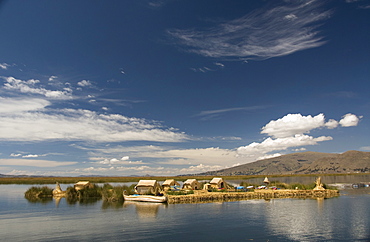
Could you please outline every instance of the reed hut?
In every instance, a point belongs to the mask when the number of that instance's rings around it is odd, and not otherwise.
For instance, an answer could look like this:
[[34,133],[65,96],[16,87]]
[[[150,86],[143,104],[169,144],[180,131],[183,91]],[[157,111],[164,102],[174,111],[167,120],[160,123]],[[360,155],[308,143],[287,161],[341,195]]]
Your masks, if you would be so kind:
[[74,185],[74,189],[77,191],[82,190],[86,188],[92,188],[95,186],[88,181],[80,181],[78,182]]
[[166,191],[171,190],[171,187],[176,187],[174,186],[180,187],[180,184],[176,181],[173,179],[168,179],[164,181],[162,185],[163,190]]
[[187,179],[183,184],[182,189],[189,190],[196,190],[200,189],[200,183],[195,179]]
[[157,195],[161,193],[162,191],[162,189],[159,183],[155,180],[140,180],[138,184],[135,187],[135,192],[138,194],[144,195],[145,194],[150,194]]
[[210,182],[210,187],[214,189],[222,189],[226,188],[226,184],[223,180],[222,178],[213,178]]

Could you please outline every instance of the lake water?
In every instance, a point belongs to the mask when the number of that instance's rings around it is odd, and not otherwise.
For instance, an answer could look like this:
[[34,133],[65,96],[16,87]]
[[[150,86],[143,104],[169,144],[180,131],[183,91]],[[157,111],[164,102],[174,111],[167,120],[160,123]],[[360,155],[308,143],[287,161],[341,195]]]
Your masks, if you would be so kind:
[[[193,204],[167,204],[126,203],[107,204],[100,200],[83,203],[68,204],[64,198],[59,201],[54,199],[43,202],[30,202],[24,198],[24,192],[32,185],[0,185],[0,241],[7,241],[370,241],[370,188],[341,190],[341,197],[326,199],[286,199],[258,200],[248,200],[233,202]],[[369,175],[361,178],[363,182],[370,182]],[[351,182],[351,178],[346,178],[345,183]]]

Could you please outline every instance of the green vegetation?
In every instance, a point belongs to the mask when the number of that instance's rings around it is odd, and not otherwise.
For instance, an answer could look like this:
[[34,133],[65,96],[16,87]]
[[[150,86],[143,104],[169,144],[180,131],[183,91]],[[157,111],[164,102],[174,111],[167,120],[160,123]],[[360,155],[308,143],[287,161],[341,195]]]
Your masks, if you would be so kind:
[[180,191],[168,191],[166,192],[168,196],[169,195],[185,195],[194,194],[194,191],[192,190],[182,190]]
[[[96,200],[102,199],[105,201],[112,202],[119,201],[123,201],[123,192],[126,191],[126,194],[134,194],[134,185],[128,186],[122,185],[124,186],[113,186],[109,184],[104,184],[102,187],[94,184],[93,187],[88,187],[81,190],[77,191],[71,186],[67,187],[66,191],[66,195],[65,197],[68,203],[72,204],[78,201],[85,201],[85,203],[90,199],[98,199]],[[41,198],[47,197],[51,198],[53,195],[52,193],[53,189],[46,186],[40,187],[35,187],[33,186],[25,192],[25,198],[31,201],[35,201]]]
[[135,185],[127,186],[126,185],[120,186],[113,186],[109,184],[106,183],[101,190],[101,194],[103,199],[106,201],[123,201],[123,192],[128,195],[134,194],[134,189]]
[[[212,188],[207,191],[212,192],[230,192],[230,190],[226,189],[220,189]],[[233,192],[236,190],[234,189],[231,191]]]
[[28,189],[25,193],[25,197],[28,198],[39,198],[48,197],[52,197],[52,191],[54,190],[46,186],[41,187],[37,187],[33,186],[32,187]]

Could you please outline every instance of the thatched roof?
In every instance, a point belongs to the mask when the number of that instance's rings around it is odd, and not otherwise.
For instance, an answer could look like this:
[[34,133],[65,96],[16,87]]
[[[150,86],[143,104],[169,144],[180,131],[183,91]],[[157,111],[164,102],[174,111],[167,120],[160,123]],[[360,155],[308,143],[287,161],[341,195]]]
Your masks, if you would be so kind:
[[79,181],[74,185],[81,186],[85,186],[89,184],[91,182],[87,181]]
[[140,180],[136,186],[150,186],[152,187],[157,185],[157,181],[155,180]]
[[188,179],[182,184],[192,184],[198,181],[195,179]]
[[218,183],[223,182],[223,179],[221,178],[213,178],[210,182],[210,184],[220,184]]
[[163,182],[162,186],[168,186],[179,185],[179,183],[173,179],[167,179],[167,180]]

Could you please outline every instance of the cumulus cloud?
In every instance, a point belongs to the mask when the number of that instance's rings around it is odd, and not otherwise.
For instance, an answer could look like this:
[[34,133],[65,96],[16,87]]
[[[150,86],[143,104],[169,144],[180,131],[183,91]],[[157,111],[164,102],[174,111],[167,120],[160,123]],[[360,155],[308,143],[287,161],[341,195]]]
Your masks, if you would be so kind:
[[287,55],[299,51],[320,46],[324,44],[325,42],[317,29],[319,22],[329,17],[331,11],[324,11],[321,9],[322,1],[313,0],[308,2],[304,1],[286,1],[280,5],[270,6],[253,11],[240,18],[218,24],[220,25],[203,30],[187,29],[189,30],[176,29],[168,30],[168,34],[177,40],[180,45],[187,46],[187,51],[208,57],[220,58],[251,59],[264,59]]
[[121,161],[125,161],[129,160],[129,156],[123,156],[121,159]]
[[325,123],[325,126],[329,129],[333,129],[338,127],[339,123],[339,122],[333,119],[330,119],[329,121]]
[[339,124],[344,127],[355,126],[358,124],[360,118],[352,114],[346,114],[339,122],[333,119],[331,119],[326,123],[324,114],[319,114],[315,116],[308,115],[303,117],[301,114],[287,114],[287,115],[279,119],[271,121],[263,127],[261,133],[270,136],[260,143],[254,142],[246,146],[239,147],[237,150],[238,155],[254,157],[257,155],[265,156],[272,152],[280,151],[284,151],[290,148],[299,147],[303,147],[294,149],[300,151],[305,146],[318,144],[320,142],[332,140],[333,138],[329,136],[325,136],[315,137],[308,135],[313,129],[325,128],[332,129],[338,127]]
[[315,145],[319,142],[325,141],[332,140],[332,137],[327,136],[323,136],[316,138],[308,135],[296,134],[295,136],[291,137],[278,138],[274,139],[270,137],[266,139],[261,143],[253,142],[247,146],[239,147],[237,150],[238,154],[243,155],[251,155],[255,156],[257,154],[266,154],[270,152],[275,151],[285,150],[292,147],[297,147],[311,145]]
[[353,114],[349,113],[345,115],[344,115],[340,121],[339,122],[340,125],[344,127],[346,127],[357,126],[359,122],[360,118]]
[[318,115],[313,117],[311,115],[305,116],[300,115],[302,114],[289,114],[278,120],[273,120],[271,121],[263,127],[261,133],[266,134],[275,138],[282,138],[287,137],[298,134],[309,133],[310,130],[318,128],[324,126],[325,122],[325,118],[323,114]]
[[20,91],[21,93],[36,94],[44,96],[51,99],[70,99],[72,96],[72,90],[70,89],[66,89],[62,91],[58,90],[49,90],[42,87],[37,86],[40,82],[39,80],[31,79],[25,81],[11,77],[4,77],[3,79],[5,80],[4,87],[5,89],[13,91]]
[[93,84],[88,80],[83,80],[79,82],[78,81],[77,85],[83,87],[90,86]]

